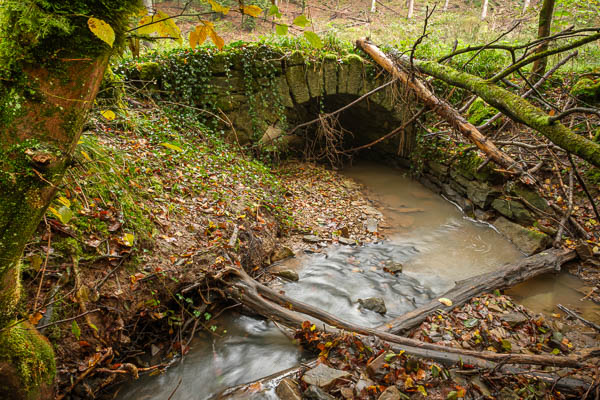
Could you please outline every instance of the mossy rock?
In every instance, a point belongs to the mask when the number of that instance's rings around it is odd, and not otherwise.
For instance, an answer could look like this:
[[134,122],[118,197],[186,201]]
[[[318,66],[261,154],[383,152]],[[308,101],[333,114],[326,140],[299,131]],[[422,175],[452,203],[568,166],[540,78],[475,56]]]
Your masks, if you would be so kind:
[[585,172],[585,175],[590,184],[597,186],[600,185],[600,170],[599,168],[591,167],[590,169]]
[[25,400],[43,399],[52,397],[54,378],[56,374],[56,368],[53,350],[49,342],[28,322],[21,322],[0,331],[0,398],[4,399]]
[[571,95],[578,98],[582,100],[593,101],[600,101],[600,80],[595,81],[588,78],[583,78],[576,83],[571,90]]
[[551,240],[550,236],[536,230],[526,228],[518,224],[512,222],[503,217],[500,217],[493,223],[496,228],[514,244],[521,251],[527,255],[531,255],[539,252],[547,248],[551,244]]
[[476,126],[481,124],[492,117],[499,112],[498,110],[488,105],[481,98],[477,98],[469,108],[467,113],[468,121],[472,124]]
[[521,198],[530,204],[534,207],[544,212],[549,211],[550,208],[546,200],[538,194],[538,192],[533,189],[529,188],[522,184],[513,182],[510,182],[507,186],[507,192],[512,195]]
[[497,198],[490,204],[494,209],[504,216],[522,225],[529,225],[534,224],[535,220],[532,215],[525,207],[522,203],[517,201],[506,199]]
[[151,81],[157,79],[161,76],[161,65],[156,62],[146,62],[139,65],[139,76],[141,80],[146,81]]

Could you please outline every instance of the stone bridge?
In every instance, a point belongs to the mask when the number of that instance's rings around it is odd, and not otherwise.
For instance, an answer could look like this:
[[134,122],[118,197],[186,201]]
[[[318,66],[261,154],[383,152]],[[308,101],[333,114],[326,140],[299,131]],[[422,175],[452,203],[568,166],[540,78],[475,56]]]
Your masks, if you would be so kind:
[[[343,56],[321,52],[317,56],[296,50],[290,51],[265,45],[245,45],[220,52],[209,49],[182,52],[158,57],[143,63],[130,63],[123,72],[129,79],[150,82],[157,93],[193,102],[195,106],[223,112],[234,127],[238,140],[243,143],[258,141],[267,131],[286,132],[298,124],[315,118],[321,113],[334,111],[385,83],[390,78],[380,69],[355,53]],[[369,143],[399,126],[410,116],[407,103],[402,101],[398,85],[390,85],[337,115],[347,138],[344,142],[347,148]],[[404,133],[377,144],[374,148],[377,152],[392,156],[407,156],[414,144],[413,127],[408,127]],[[316,124],[305,130],[295,131],[293,143],[299,144],[314,132]]]

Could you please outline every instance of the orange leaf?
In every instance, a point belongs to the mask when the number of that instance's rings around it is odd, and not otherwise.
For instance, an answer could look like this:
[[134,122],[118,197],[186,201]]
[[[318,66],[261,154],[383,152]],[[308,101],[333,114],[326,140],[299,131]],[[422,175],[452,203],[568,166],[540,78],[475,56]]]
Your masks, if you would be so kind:
[[28,316],[29,322],[33,325],[37,325],[37,324],[40,320],[42,318],[42,314],[39,312],[34,313],[36,314],[32,314]]

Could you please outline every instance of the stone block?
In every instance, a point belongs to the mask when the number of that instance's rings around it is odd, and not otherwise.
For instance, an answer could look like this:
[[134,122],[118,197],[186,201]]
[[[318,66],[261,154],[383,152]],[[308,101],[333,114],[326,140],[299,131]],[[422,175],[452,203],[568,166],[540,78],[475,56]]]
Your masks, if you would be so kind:
[[294,100],[297,104],[301,104],[306,102],[310,100],[310,95],[306,79],[304,66],[293,66],[286,69],[286,75],[287,83]]
[[521,202],[507,199],[497,198],[490,204],[494,209],[504,216],[522,225],[532,225],[535,221],[532,215],[525,207]]
[[527,255],[532,255],[547,248],[551,243],[551,238],[547,235],[541,232],[532,230],[512,222],[503,217],[499,217],[494,221],[493,225],[517,247],[521,251]]

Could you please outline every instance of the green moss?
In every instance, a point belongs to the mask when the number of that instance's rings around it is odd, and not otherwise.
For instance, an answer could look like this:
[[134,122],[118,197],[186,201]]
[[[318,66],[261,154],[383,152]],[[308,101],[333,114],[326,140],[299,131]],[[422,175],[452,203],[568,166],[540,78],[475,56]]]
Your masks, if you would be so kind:
[[593,81],[593,80],[587,78],[583,78],[576,83],[571,90],[571,95],[583,100],[593,101],[600,100],[600,80]]
[[146,81],[151,81],[159,78],[161,74],[161,66],[157,62],[153,62],[149,61],[151,62],[146,62],[139,65],[139,75],[141,80]]
[[468,121],[472,124],[476,126],[481,124],[495,115],[498,111],[498,110],[486,104],[481,98],[477,98],[469,108],[467,113]]
[[[26,321],[6,328],[0,332],[0,365],[6,362],[16,370],[16,377],[8,375],[14,379],[0,379],[0,398],[35,398],[42,387],[51,385],[56,374],[56,368],[53,351],[49,342],[37,332],[35,328]],[[12,374],[10,370],[3,371],[0,367],[0,377],[4,373]],[[18,383],[17,387],[11,386],[11,383]]]
[[585,172],[585,177],[589,180],[590,184],[596,185],[600,185],[600,168],[596,168],[592,167],[590,169]]

